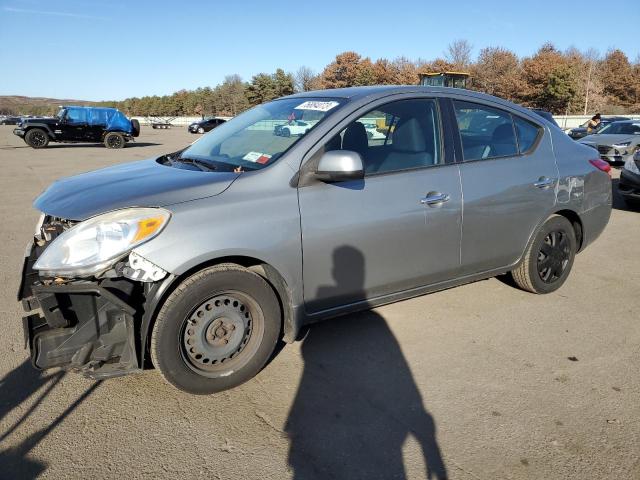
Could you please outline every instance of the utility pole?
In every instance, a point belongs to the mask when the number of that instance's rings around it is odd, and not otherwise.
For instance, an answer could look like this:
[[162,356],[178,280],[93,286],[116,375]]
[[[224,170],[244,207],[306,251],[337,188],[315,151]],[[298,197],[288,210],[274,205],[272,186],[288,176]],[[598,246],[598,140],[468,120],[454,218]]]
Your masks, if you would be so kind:
[[589,94],[591,74],[592,74],[593,61],[590,59],[589,63],[588,76],[587,80],[585,97],[584,110],[584,115],[587,115],[588,109]]

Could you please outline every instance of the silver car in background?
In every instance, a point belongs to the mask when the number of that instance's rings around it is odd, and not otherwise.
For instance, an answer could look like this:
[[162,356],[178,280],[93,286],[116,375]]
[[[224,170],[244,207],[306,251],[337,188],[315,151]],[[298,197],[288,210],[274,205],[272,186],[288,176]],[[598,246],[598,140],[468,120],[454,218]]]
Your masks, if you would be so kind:
[[[518,287],[537,294],[553,292],[567,280],[576,254],[597,239],[609,221],[612,198],[608,164],[531,111],[494,97],[461,89],[383,86],[306,92],[260,105],[223,124],[181,152],[78,175],[55,182],[33,204],[43,214],[25,257],[19,296],[27,313],[22,322],[34,367],[74,369],[97,379],[139,371],[152,363],[172,385],[192,393],[207,394],[230,388],[250,379],[266,364],[280,341],[293,342],[305,324],[510,272]],[[275,124],[306,122],[311,128],[297,136],[273,135]],[[375,124],[380,135],[368,135],[367,126]]]
[[600,157],[611,164],[618,165],[624,164],[627,160],[631,160],[636,152],[640,150],[640,120],[628,120],[613,122],[607,125],[594,134],[581,138],[579,142],[594,148],[598,151]]

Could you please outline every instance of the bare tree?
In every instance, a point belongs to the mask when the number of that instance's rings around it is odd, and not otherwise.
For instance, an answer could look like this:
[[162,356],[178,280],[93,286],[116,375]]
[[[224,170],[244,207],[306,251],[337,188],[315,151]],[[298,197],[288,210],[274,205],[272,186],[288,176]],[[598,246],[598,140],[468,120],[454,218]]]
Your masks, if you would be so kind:
[[466,40],[462,39],[458,39],[449,44],[446,51],[444,53],[446,59],[458,69],[466,69],[471,63],[471,59],[472,45]]
[[302,92],[312,90],[314,89],[314,84],[317,76],[314,71],[310,68],[306,66],[301,66],[297,71],[294,76],[294,84],[296,92]]

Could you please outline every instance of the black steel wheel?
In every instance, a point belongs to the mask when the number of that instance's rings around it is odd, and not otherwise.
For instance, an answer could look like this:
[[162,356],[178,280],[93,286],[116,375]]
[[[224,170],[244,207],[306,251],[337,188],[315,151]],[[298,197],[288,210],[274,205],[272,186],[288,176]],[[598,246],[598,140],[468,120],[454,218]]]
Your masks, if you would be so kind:
[[104,144],[107,148],[114,149],[120,149],[124,147],[126,143],[123,135],[117,132],[110,132],[105,135],[104,140]]
[[222,293],[201,303],[183,323],[182,330],[182,350],[184,360],[196,373],[214,378],[232,368],[241,368],[255,353],[264,334],[264,322],[262,310],[253,298],[240,292],[235,291]]
[[25,135],[24,139],[26,143],[30,146],[35,149],[45,148],[49,142],[49,138],[48,134],[44,130],[37,128],[33,128],[28,131]]
[[566,280],[572,267],[577,247],[575,232],[573,226],[567,218],[557,215],[553,215],[541,227],[528,247],[523,260],[511,273],[515,282],[520,288],[537,294],[549,293],[558,289]]
[[269,359],[280,337],[281,323],[281,312],[279,303],[273,290],[266,280],[256,273],[234,264],[221,264],[195,273],[180,284],[167,299],[158,314],[151,336],[151,353],[153,363],[168,382],[180,389],[194,394],[210,394],[236,386],[255,376]]

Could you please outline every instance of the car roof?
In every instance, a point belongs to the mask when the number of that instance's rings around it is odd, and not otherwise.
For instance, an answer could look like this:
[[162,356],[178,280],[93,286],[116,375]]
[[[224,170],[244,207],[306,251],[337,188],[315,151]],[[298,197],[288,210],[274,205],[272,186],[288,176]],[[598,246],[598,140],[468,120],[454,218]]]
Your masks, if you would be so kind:
[[93,109],[108,110],[117,110],[116,108],[112,107],[101,107],[87,106],[69,105],[65,105],[61,108],[73,108],[86,109],[90,109],[95,110]]
[[310,91],[297,93],[283,98],[316,98],[320,97],[329,98],[342,98],[352,100],[357,100],[369,97],[377,98],[395,94],[408,93],[431,93],[456,94],[489,101],[513,108],[515,108],[524,113],[528,114],[532,111],[522,106],[494,96],[472,90],[457,88],[415,85],[378,85],[374,86],[364,86]]

